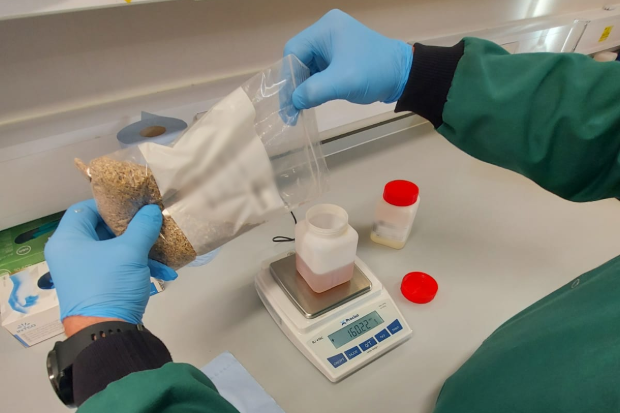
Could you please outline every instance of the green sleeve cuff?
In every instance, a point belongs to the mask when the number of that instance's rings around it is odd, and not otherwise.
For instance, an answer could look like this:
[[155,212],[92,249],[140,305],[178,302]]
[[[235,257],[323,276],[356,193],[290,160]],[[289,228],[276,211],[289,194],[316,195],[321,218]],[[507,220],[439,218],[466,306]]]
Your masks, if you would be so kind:
[[404,90],[396,106],[396,112],[411,111],[427,119],[437,128],[443,123],[442,116],[447,97],[459,62],[464,53],[464,42],[462,41],[452,47],[427,46],[417,43],[415,45],[413,62],[408,80]]
[[107,413],[111,412],[138,413],[191,412],[214,413],[239,413],[230,403],[220,396],[217,390],[209,378],[196,368],[188,364],[171,362],[158,369],[136,372],[108,385],[106,389],[89,398],[79,409],[79,413]]

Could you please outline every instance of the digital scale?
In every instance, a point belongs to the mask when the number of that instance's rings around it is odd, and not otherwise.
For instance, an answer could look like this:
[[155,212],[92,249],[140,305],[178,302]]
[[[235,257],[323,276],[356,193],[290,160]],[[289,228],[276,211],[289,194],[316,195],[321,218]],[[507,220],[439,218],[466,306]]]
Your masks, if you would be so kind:
[[373,273],[360,259],[356,258],[353,278],[348,282],[322,293],[314,293],[296,269],[295,252],[288,252],[275,257],[264,264],[254,281],[259,296],[276,323],[293,344],[332,382],[338,382],[412,337],[412,331],[387,291]]

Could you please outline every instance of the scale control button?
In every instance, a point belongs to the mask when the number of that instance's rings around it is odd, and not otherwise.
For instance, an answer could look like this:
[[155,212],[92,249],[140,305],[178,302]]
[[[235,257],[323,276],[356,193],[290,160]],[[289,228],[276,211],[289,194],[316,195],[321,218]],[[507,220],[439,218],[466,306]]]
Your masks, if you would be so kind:
[[377,344],[377,341],[373,338],[371,338],[366,341],[361,343],[360,346],[364,351],[368,350]]
[[402,326],[398,320],[396,320],[389,325],[387,327],[391,334],[394,334],[402,330],[403,329]]
[[345,357],[341,352],[340,354],[330,357],[327,360],[332,364],[334,368],[337,368],[343,364],[346,363],[347,359]]
[[390,337],[390,335],[386,329],[384,329],[374,336],[376,338],[378,342],[381,342]]
[[352,359],[362,353],[361,352],[360,347],[356,346],[344,352],[349,360]]

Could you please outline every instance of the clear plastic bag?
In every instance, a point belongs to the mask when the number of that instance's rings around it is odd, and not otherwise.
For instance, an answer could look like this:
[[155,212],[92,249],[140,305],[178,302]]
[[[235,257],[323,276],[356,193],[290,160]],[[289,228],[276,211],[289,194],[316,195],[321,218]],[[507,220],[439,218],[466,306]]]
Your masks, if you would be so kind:
[[179,268],[271,218],[317,197],[327,190],[328,172],[321,149],[315,116],[312,110],[297,112],[292,105],[291,96],[295,87],[309,76],[309,70],[293,56],[287,57],[256,75],[213,107],[169,146],[145,143],[95,159],[87,166],[77,159],[75,164],[90,177],[93,192],[100,214],[115,234],[122,234],[133,216],[144,205],[157,204],[162,208],[164,220],[160,237],[151,251],[150,257],[174,268]]

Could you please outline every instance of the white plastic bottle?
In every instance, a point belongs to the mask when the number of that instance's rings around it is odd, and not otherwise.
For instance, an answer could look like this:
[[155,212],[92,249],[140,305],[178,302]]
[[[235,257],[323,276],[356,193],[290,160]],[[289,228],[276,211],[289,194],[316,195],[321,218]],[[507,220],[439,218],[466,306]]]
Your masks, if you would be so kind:
[[414,219],[420,203],[419,192],[419,188],[414,183],[403,180],[396,180],[385,185],[383,196],[377,204],[374,222],[371,234],[371,240],[377,243],[396,249],[402,249],[405,245],[410,235]]
[[309,209],[306,214],[306,219],[298,223],[295,228],[296,266],[299,272],[313,291],[320,293],[351,280],[354,270],[354,264],[358,241],[358,234],[348,223],[348,215],[344,209],[336,205],[326,204],[320,204]]

